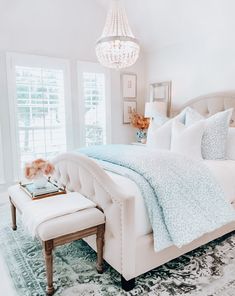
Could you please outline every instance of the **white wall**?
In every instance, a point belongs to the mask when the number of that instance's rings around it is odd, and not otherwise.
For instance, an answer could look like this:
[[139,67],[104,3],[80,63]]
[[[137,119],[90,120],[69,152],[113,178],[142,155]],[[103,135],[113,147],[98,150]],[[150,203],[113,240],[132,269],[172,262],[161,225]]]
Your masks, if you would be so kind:
[[[69,59],[71,68],[71,83],[73,107],[73,120],[74,126],[79,126],[78,109],[77,72],[77,60],[96,62],[95,49],[95,43],[102,31],[104,24],[106,15],[106,11],[93,0],[39,0],[23,0],[19,1],[13,0],[0,0],[0,126],[2,127],[3,149],[5,186],[12,181],[12,165],[9,112],[8,102],[6,68],[5,55],[8,51],[13,52],[30,54]],[[134,140],[135,130],[128,125],[122,125],[122,100],[120,92],[120,72],[113,71],[111,79],[111,102],[112,118],[111,122],[112,128],[112,141],[115,143],[129,143]],[[129,72],[135,72],[138,76],[138,109],[143,111],[143,105],[142,100],[146,98],[144,93],[145,83],[145,78],[144,74],[145,64],[143,57],[134,67],[127,70]],[[80,146],[77,140],[80,135],[75,135],[75,146]],[[0,190],[4,186],[0,185]]]
[[[4,180],[8,183],[12,178],[13,174],[11,169],[12,167],[12,155],[8,152],[11,151],[10,129],[8,102],[7,89],[6,67],[5,59],[4,55],[0,53],[0,122],[2,133],[2,145],[0,149],[3,149],[2,153],[3,157],[3,167],[1,170],[3,173],[2,178],[2,180],[4,184]],[[4,186],[5,185],[0,185],[0,188]]]
[[161,49],[148,54],[147,68],[148,82],[155,82],[159,81],[172,80],[172,91],[173,107],[177,109],[188,100],[192,99],[197,96],[213,92],[231,90],[235,90],[235,41],[234,34],[231,32],[232,28],[227,28],[230,30],[224,30],[221,32],[216,31],[204,38],[192,39],[190,37],[183,43]]
[[[117,71],[113,71],[111,79],[112,99],[112,104],[111,108],[112,116],[112,143],[121,143],[128,144],[134,141],[136,141],[135,134],[137,130],[130,126],[130,124],[123,124],[123,100],[121,97],[121,81],[120,77],[121,73]],[[123,72],[137,73],[137,111],[144,114],[144,106],[147,95],[146,78],[146,73],[145,56],[142,55],[135,65]]]

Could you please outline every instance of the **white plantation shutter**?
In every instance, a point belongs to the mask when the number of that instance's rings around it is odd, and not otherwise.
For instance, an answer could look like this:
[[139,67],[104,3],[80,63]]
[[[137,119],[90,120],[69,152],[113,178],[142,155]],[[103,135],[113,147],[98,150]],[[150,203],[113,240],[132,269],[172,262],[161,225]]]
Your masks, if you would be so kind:
[[69,145],[70,150],[72,146],[72,136],[68,133],[71,129],[71,114],[67,114],[71,107],[69,84],[69,64],[67,60],[27,55],[15,54],[7,53],[8,79],[8,86],[10,101],[11,127],[14,173],[16,181],[22,174],[22,168],[26,162],[30,161],[36,158],[52,158],[57,154],[66,151]]
[[0,184],[4,184],[5,182],[4,166],[3,155],[3,144],[2,129],[0,124]]
[[109,72],[98,64],[94,63],[78,62],[78,78],[80,93],[79,99],[80,101],[80,116],[81,138],[81,146],[85,145],[86,146],[99,145],[106,144],[110,142],[110,105]]
[[34,67],[15,66],[16,78],[16,93],[17,115],[21,161],[22,164],[34,158],[42,157],[43,158],[50,158],[58,153],[66,150],[65,118],[64,99],[64,86],[63,71],[56,69],[46,69]]
[[102,73],[92,73],[84,72],[83,75],[84,93],[85,115],[85,142],[86,146],[106,144],[106,119],[105,96],[105,75]]

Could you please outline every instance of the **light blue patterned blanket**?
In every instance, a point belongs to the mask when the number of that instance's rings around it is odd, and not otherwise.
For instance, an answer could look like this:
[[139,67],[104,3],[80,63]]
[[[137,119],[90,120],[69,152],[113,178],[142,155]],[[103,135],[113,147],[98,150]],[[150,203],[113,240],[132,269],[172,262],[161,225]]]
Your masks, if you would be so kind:
[[104,169],[109,170],[129,178],[138,184],[146,205],[153,231],[155,251],[159,251],[174,244],[179,247],[189,243],[204,234],[212,231],[230,222],[235,220],[235,212],[232,207],[225,199],[223,191],[212,175],[208,168],[202,162],[193,160],[167,151],[158,151],[132,145],[105,145],[79,149],[79,152],[98,160]]

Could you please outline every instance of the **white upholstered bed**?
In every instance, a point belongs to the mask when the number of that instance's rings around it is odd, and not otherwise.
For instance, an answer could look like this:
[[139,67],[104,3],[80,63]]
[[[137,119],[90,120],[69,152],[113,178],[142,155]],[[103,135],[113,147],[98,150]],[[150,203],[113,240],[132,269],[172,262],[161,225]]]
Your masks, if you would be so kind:
[[233,112],[230,126],[235,127],[235,91],[231,92],[225,92],[213,93],[201,96],[193,99],[189,101],[180,108],[183,109],[188,106],[193,107],[191,108],[195,109],[204,116],[207,117],[211,116],[218,112],[231,108],[234,108]]
[[[122,280],[123,286],[127,291],[133,287],[135,277],[163,264],[177,257],[225,234],[235,230],[235,221],[224,226],[195,240],[189,244],[179,248],[172,246],[155,253],[153,246],[153,236],[146,209],[138,187],[134,182],[122,176],[109,172],[105,171],[93,160],[78,154],[67,153],[59,156],[54,161],[56,168],[54,178],[64,185],[66,185],[68,190],[80,192],[95,202],[98,206],[102,208],[106,217],[106,224],[104,257],[106,261],[122,275]],[[235,108],[235,93],[231,92],[207,95],[197,98],[187,103],[187,106],[191,106],[203,114],[209,116],[219,111],[229,108]],[[235,186],[232,184],[235,179],[235,160],[225,160],[223,161],[204,161],[222,187],[228,200],[235,205]],[[95,250],[95,240],[92,236],[85,240]],[[76,213],[69,216],[73,219],[72,215],[76,224]],[[234,125],[235,115],[233,114],[231,125]]]

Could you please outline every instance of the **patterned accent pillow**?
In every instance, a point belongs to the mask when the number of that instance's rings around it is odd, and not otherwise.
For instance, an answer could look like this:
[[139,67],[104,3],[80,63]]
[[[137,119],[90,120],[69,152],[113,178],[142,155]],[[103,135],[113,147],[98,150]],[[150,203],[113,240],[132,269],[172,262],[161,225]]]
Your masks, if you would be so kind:
[[[221,160],[226,159],[227,140],[228,134],[229,123],[233,112],[233,108],[220,112],[219,112],[209,118],[205,119],[205,128],[204,133],[202,139],[202,158],[209,160]],[[198,112],[190,108],[187,110],[185,122],[187,126],[203,118]]]

